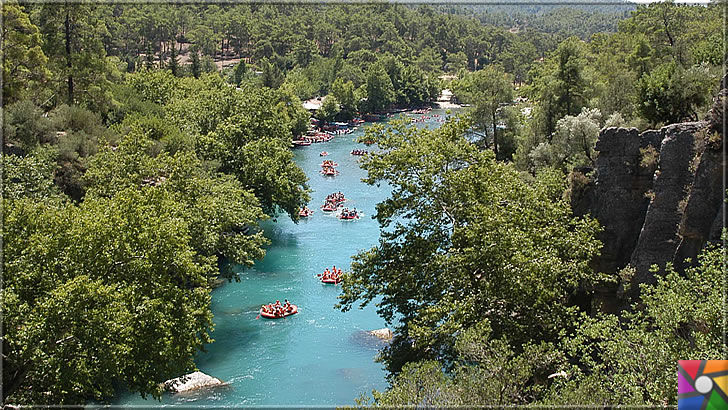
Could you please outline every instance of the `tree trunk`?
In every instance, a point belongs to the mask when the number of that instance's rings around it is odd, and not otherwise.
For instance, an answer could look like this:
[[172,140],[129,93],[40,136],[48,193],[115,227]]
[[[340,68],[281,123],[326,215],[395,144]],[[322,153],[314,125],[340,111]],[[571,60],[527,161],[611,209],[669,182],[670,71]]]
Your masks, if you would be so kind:
[[68,101],[69,105],[72,105],[74,100],[73,96],[74,90],[74,85],[72,72],[71,49],[71,30],[70,7],[66,2],[65,34],[66,62],[68,73],[67,81],[68,93]]
[[493,124],[493,131],[494,149],[494,153],[497,159],[498,155],[498,151],[497,132],[497,117],[496,112],[497,114],[497,109],[493,111],[493,118],[492,116]]

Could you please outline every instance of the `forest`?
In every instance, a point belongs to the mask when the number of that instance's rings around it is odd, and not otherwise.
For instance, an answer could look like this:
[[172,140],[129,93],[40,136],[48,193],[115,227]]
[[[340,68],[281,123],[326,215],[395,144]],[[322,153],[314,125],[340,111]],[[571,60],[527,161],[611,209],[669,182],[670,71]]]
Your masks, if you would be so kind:
[[[663,3],[602,11],[571,8],[537,14],[488,11],[486,6],[456,8],[413,5],[124,4],[5,2],[2,6],[2,112],[3,404],[76,405],[112,400],[120,388],[157,399],[163,393],[159,383],[195,368],[195,355],[214,339],[210,294],[217,279],[237,280],[231,265],[253,266],[264,257],[268,241],[259,224],[283,216],[295,220],[311,196],[306,176],[294,160],[290,141],[306,132],[312,117],[301,102],[319,96],[324,102],[314,116],[323,121],[346,121],[365,114],[428,106],[447,88],[467,110],[437,130],[416,129],[399,122],[373,125],[366,133],[381,150],[362,161],[369,184],[388,183],[392,196],[377,206],[376,220],[382,228],[378,246],[355,255],[336,307],[345,311],[376,301],[378,314],[396,326],[393,340],[380,354],[391,388],[358,398],[359,406],[540,405],[676,405],[675,367],[678,359],[725,357],[725,290],[725,252],[722,244],[708,244],[687,268],[669,266],[654,284],[644,284],[619,312],[606,312],[579,300],[604,283],[618,283],[622,274],[596,271],[590,262],[601,253],[599,220],[572,212],[570,198],[581,169],[596,164],[595,142],[604,127],[634,127],[641,131],[706,118],[725,72],[725,3],[694,6]],[[718,131],[709,140],[722,145]]]

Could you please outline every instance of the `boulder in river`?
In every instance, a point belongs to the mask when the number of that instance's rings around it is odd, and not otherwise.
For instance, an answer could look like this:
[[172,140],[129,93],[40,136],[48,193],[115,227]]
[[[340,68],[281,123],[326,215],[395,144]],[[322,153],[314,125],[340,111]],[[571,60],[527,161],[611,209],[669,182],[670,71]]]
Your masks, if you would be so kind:
[[386,341],[391,340],[393,336],[392,331],[388,328],[383,328],[381,329],[374,330],[367,332],[370,334],[377,337],[378,338]]
[[218,379],[198,371],[177,378],[169,380],[163,383],[166,390],[175,393],[181,393],[204,388],[224,385],[225,383]]

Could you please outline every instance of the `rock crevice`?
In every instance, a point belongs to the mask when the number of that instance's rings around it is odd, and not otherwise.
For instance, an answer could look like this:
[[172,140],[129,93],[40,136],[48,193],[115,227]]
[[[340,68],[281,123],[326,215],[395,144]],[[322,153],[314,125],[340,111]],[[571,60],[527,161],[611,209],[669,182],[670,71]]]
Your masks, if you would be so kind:
[[[591,263],[596,271],[615,274],[627,266],[634,268],[634,275],[630,281],[631,296],[636,296],[641,283],[655,283],[656,279],[652,266],[657,265],[659,275],[670,262],[680,271],[689,265],[687,261],[693,261],[707,242],[718,240],[725,225],[725,176],[726,168],[723,140],[725,124],[715,122],[724,118],[726,90],[722,90],[705,121],[675,124],[639,133],[637,129],[606,128],[601,131],[595,147],[598,154],[588,185],[570,198],[575,215],[591,214],[604,227],[598,238],[603,242],[602,254]],[[596,297],[602,309],[610,310],[619,309],[617,288],[597,289]]]

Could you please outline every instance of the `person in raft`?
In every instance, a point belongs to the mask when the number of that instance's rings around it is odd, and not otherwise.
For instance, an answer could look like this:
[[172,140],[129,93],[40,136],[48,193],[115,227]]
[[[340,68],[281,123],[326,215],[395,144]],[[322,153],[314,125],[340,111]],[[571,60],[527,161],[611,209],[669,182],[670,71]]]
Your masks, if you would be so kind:
[[327,268],[326,269],[323,276],[323,279],[330,279],[332,278],[337,280],[341,273],[341,270],[336,268],[334,265],[331,271]]
[[262,307],[262,311],[265,313],[271,314],[275,314],[275,306],[271,304],[267,304],[269,305],[263,305]]

